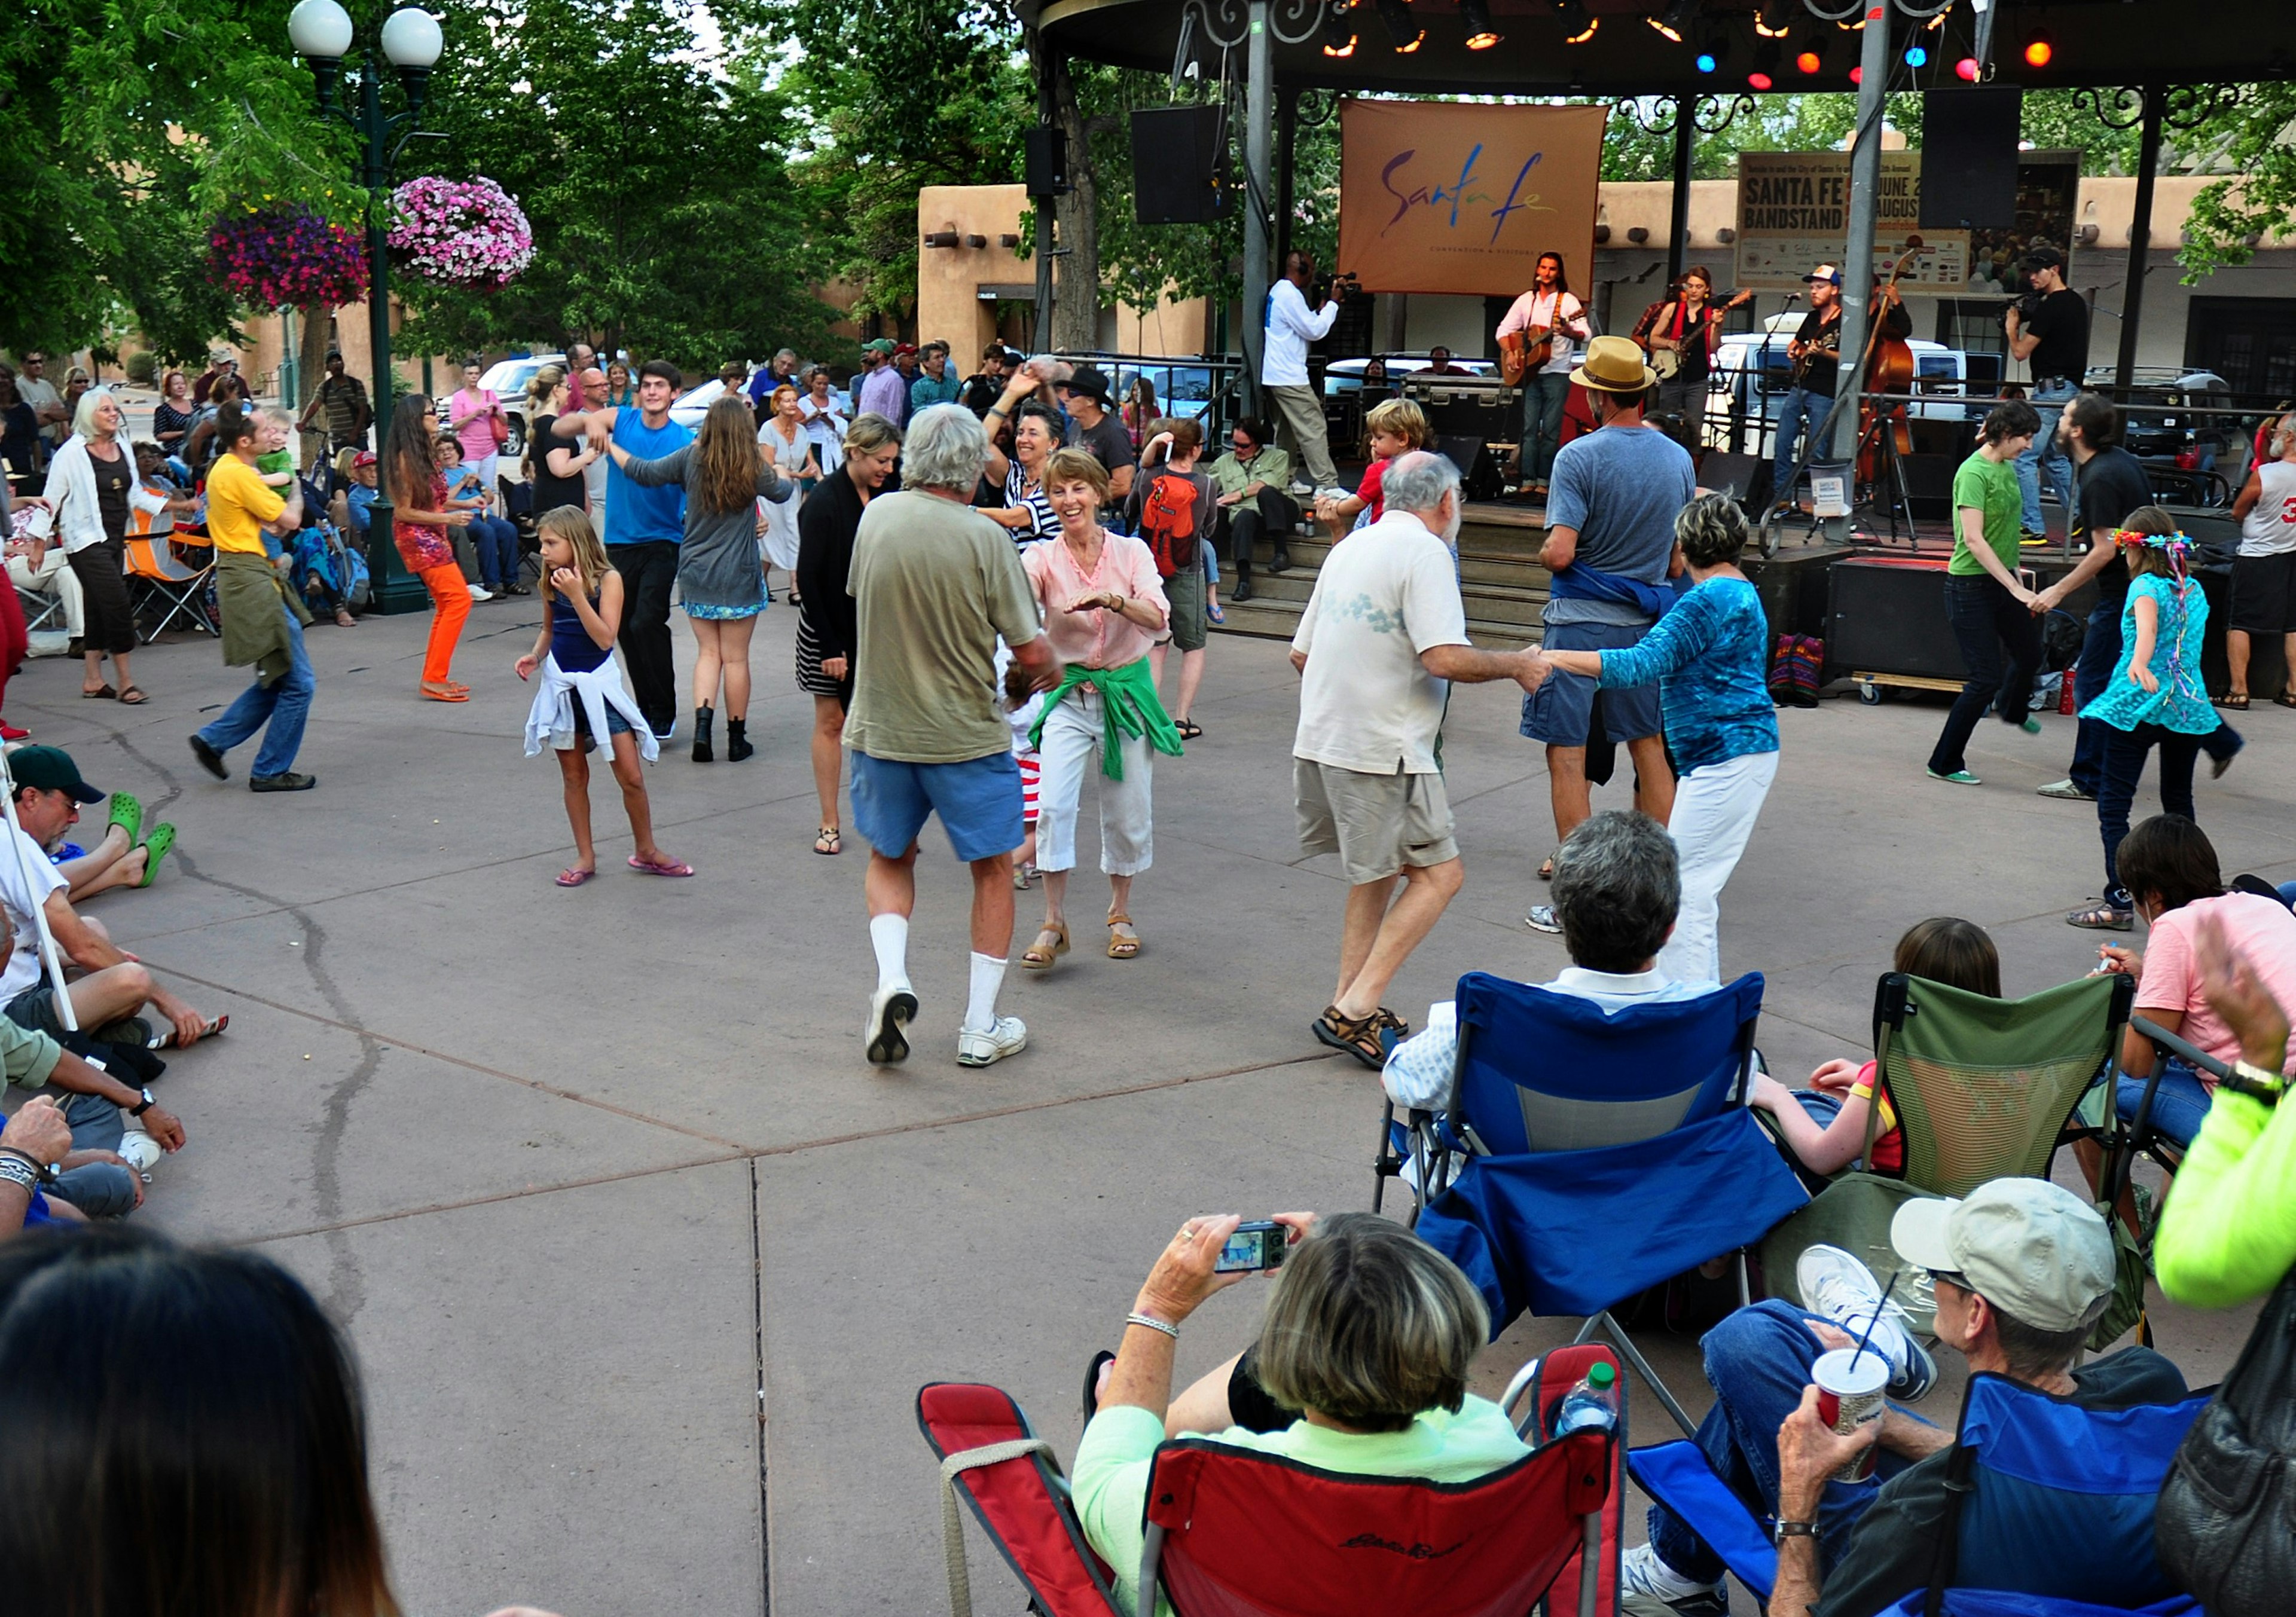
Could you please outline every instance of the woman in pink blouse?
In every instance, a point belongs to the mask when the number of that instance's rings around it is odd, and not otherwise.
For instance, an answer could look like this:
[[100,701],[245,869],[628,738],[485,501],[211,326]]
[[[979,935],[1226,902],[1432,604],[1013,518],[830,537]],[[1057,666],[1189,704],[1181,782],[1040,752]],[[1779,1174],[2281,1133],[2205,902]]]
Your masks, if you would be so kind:
[[1149,666],[1148,649],[1168,625],[1168,607],[1152,551],[1143,540],[1106,531],[1097,519],[1110,491],[1108,473],[1087,451],[1070,447],[1055,452],[1046,463],[1042,486],[1062,527],[1057,539],[1028,548],[1021,557],[1045,621],[1047,638],[1068,666],[1065,682],[1050,693],[1031,734],[1040,754],[1037,864],[1043,876],[1046,919],[1036,940],[1021,957],[1024,968],[1045,971],[1070,947],[1063,907],[1068,872],[1073,868],[1081,788],[1087,758],[1099,757],[1102,868],[1111,883],[1109,958],[1128,960],[1139,953],[1140,941],[1128,911],[1132,880],[1152,862],[1152,753],[1180,754],[1179,734],[1160,703]]
[[449,427],[462,446],[463,463],[474,470],[491,495],[496,489],[498,445],[494,424],[500,421],[507,429],[507,417],[498,394],[480,386],[482,371],[480,363],[474,355],[462,367],[465,385],[449,399]]

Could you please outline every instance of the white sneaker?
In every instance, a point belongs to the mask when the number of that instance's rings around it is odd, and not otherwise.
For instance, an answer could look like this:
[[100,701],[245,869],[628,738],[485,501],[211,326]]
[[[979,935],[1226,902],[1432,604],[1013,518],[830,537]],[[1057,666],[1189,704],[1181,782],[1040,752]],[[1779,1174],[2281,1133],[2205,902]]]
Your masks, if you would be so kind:
[[905,1029],[916,1014],[920,1005],[912,989],[905,984],[879,989],[873,996],[865,1034],[867,1058],[872,1064],[885,1065],[904,1061],[910,1050]]
[[[1864,1338],[1869,1323],[1883,1307],[1881,1291],[1868,1268],[1853,1254],[1832,1245],[1817,1245],[1804,1250],[1797,1263],[1797,1284],[1806,1307],[1857,1338]],[[1891,1371],[1889,1392],[1909,1401],[1917,1401],[1928,1392],[1937,1377],[1934,1360],[1915,1338],[1907,1316],[1892,1297],[1870,1338],[1870,1346],[1888,1358]]]
[[493,599],[493,592],[476,584],[471,584],[466,586],[471,600],[474,602],[483,602]]
[[1652,1546],[1645,1542],[1627,1551],[1621,1558],[1619,1590],[1621,1612],[1628,1617],[1728,1617],[1727,1589],[1721,1584],[1700,1585],[1680,1577],[1659,1559]]
[[969,1067],[985,1067],[1026,1049],[1028,1030],[1018,1017],[1000,1016],[991,1029],[986,1031],[959,1030],[957,1058],[960,1065]]
[[1533,930],[1552,935],[1561,935],[1562,927],[1554,906],[1550,904],[1538,904],[1530,907],[1525,918],[1525,924]]

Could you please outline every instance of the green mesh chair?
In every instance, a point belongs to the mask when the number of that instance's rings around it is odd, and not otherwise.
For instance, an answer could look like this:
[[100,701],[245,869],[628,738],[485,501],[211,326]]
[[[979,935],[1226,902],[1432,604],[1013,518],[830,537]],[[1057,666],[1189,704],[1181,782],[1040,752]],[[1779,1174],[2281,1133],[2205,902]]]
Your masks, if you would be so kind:
[[[1768,1293],[1800,1305],[1794,1270],[1800,1253],[1811,1245],[1828,1244],[1855,1253],[1882,1279],[1901,1267],[1889,1242],[1890,1222],[1902,1203],[1920,1196],[1961,1196],[1997,1177],[2047,1177],[2056,1147],[2074,1132],[2073,1115],[2092,1080],[2115,1060],[2134,999],[2134,980],[2120,973],[2087,978],[2016,1000],[2005,1001],[1894,971],[1879,979],[1874,1017],[1875,1058],[1903,1131],[1905,1172],[1901,1179],[1849,1171],[1838,1176],[1804,1209],[1770,1233],[1760,1251]],[[1930,1334],[1934,1305],[1927,1274],[1901,1276],[1895,1295],[1923,1334]],[[1869,1109],[1865,1159],[1879,1130],[1879,1107]]]

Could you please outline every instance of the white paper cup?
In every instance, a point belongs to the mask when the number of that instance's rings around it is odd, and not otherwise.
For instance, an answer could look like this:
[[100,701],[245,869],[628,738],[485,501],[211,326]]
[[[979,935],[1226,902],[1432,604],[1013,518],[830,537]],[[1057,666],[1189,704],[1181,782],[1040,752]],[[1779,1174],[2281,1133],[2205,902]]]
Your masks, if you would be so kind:
[[[1861,1354],[1853,1348],[1832,1350],[1819,1356],[1813,1368],[1812,1379],[1819,1392],[1818,1415],[1834,1432],[1847,1435],[1882,1417],[1886,1408],[1885,1391],[1890,1372],[1886,1356],[1870,1349]],[[1872,1474],[1878,1458],[1878,1445],[1870,1443],[1855,1461],[1836,1474],[1834,1480],[1861,1482]]]

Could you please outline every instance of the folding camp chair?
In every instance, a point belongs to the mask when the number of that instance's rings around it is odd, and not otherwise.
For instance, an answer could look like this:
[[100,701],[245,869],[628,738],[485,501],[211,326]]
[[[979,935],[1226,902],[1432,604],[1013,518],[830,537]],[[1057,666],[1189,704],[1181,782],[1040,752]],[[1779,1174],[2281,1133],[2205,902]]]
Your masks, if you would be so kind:
[[2251,1082],[2238,1075],[2231,1066],[2141,1016],[2133,1017],[2129,1025],[2154,1046],[2155,1056],[2134,1119],[2120,1122],[2114,1096],[2107,1098],[2107,1154],[2101,1193],[2108,1203],[2117,1205],[2138,1156],[2149,1156],[2171,1176],[2179,1169],[2189,1141],[2179,1142],[2162,1133],[2153,1121],[2153,1106],[2169,1058],[2175,1058],[2218,1086],[2276,1101],[2276,1095],[2263,1095]]
[[216,633],[200,601],[215,568],[211,550],[205,564],[195,567],[185,565],[165,542],[173,528],[171,518],[162,511],[144,535],[130,535],[126,540],[126,568],[136,613],[140,618],[155,600],[165,606],[156,623],[142,635],[148,645],[180,617],[201,633]]
[[[1161,1588],[1180,1617],[1251,1617],[1254,1613],[1312,1610],[1325,1617],[1522,1617],[1545,1595],[1552,1610],[1587,1617],[1616,1613],[1628,1420],[1623,1381],[1616,1431],[1539,1441],[1558,1404],[1596,1362],[1618,1362],[1600,1343],[1557,1349],[1517,1373],[1502,1402],[1534,1451],[1513,1466],[1472,1483],[1447,1483],[1336,1474],[1203,1439],[1177,1439],[1160,1446],[1152,1476],[1141,1589]],[[962,1498],[1045,1617],[1113,1617],[1115,1578],[1086,1541],[1055,1459],[1008,1394],[981,1384],[930,1384],[918,1393],[919,1426],[942,1463],[945,1549],[954,1617],[969,1617],[972,1605],[957,1502]]]
[[[1947,1503],[1929,1584],[1889,1609],[1905,1614],[1990,1612],[2013,1595],[2014,1617],[2070,1617],[2086,1611],[2173,1611],[2180,1599],[2156,1559],[2152,1521],[2161,1488],[2184,1434],[2210,1400],[2205,1392],[2172,1403],[2095,1409],[1988,1372],[1972,1376],[1965,1392],[1956,1443],[1948,1458]],[[1628,1452],[1627,1468],[1641,1489],[1686,1523],[1760,1601],[1768,1602],[1777,1576],[1768,1523],[1714,1474],[1694,1442],[1677,1441]]]
[[[1794,1274],[1800,1253],[1820,1243],[1854,1253],[1879,1277],[1898,1268],[1888,1234],[1897,1206],[1921,1196],[1961,1196],[1997,1177],[2046,1177],[2058,1145],[2083,1131],[2073,1122],[2085,1090],[2103,1074],[2108,1111],[2120,1040],[2133,1002],[2134,981],[2121,973],[2088,977],[2016,1000],[2000,1000],[1893,971],[1879,978],[1874,1014],[1875,1058],[1904,1135],[1904,1172],[1898,1179],[1855,1171],[1840,1175],[1803,1211],[1770,1234],[1761,1245],[1762,1269],[1771,1294],[1801,1304]],[[1920,1334],[1930,1335],[1935,1303],[1926,1273],[1906,1277],[1894,1294]],[[1869,1109],[1866,1155],[1879,1130],[1879,1107]]]
[[1612,1013],[1585,999],[1478,973],[1461,978],[1456,1000],[1461,1043],[1452,1098],[1439,1122],[1469,1153],[1456,1180],[1427,1204],[1415,1226],[1421,1237],[1453,1260],[1484,1293],[1495,1334],[1521,1312],[1585,1318],[1579,1342],[1601,1335],[1615,1345],[1686,1433],[1694,1426],[1611,1311],[1635,1294],[1717,1258],[1735,1257],[1742,1302],[1750,1294],[1743,1251],[1808,1202],[1809,1196],[1745,1107],[1763,981],[1754,973],[1697,1000],[1636,1005]]

